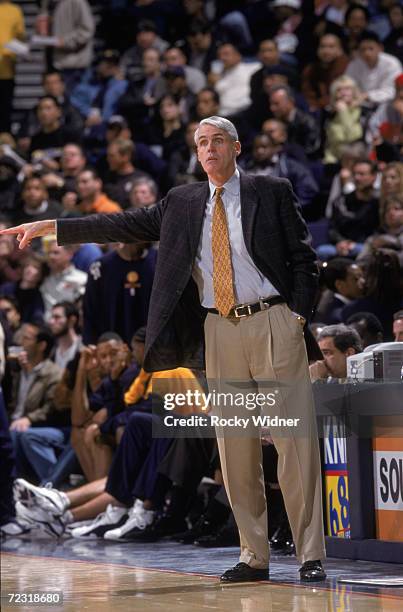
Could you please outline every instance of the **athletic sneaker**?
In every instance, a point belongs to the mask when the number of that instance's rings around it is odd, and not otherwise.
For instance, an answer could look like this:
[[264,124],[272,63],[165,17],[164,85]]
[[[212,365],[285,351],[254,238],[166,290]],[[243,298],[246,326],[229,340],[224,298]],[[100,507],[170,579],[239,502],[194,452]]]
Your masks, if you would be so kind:
[[29,508],[38,506],[47,512],[55,516],[59,516],[63,515],[70,505],[69,499],[65,493],[50,487],[52,486],[39,487],[32,484],[21,478],[17,478],[14,483],[14,498],[16,502],[19,501]]
[[32,525],[27,521],[19,517],[13,517],[9,522],[5,524],[0,526],[0,531],[1,537],[9,537],[23,535],[28,533],[32,530]]
[[75,529],[80,527],[87,526],[93,523],[94,519],[89,519],[81,521],[77,521],[70,523],[66,526],[66,533],[71,535],[71,532]]
[[102,537],[106,531],[121,526],[126,520],[128,511],[127,508],[120,507],[109,504],[107,507],[106,511],[98,515],[89,525],[75,528],[71,532],[71,536],[74,538],[93,538]]
[[103,538],[109,540],[113,540],[130,539],[131,534],[140,530],[143,530],[152,523],[155,515],[154,511],[145,510],[141,500],[136,500],[134,506],[130,509],[128,518],[127,518],[126,522],[119,527],[113,529],[105,532]]
[[22,519],[28,522],[34,527],[38,527],[43,532],[54,537],[60,537],[65,531],[67,520],[65,515],[60,516],[54,515],[50,512],[48,512],[39,506],[27,507],[19,500],[15,505],[16,512],[18,519]]

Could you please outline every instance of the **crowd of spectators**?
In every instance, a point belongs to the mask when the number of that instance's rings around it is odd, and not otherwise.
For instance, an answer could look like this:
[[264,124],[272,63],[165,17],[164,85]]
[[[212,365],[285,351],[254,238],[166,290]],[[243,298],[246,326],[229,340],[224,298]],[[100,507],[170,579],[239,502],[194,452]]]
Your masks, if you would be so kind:
[[[88,0],[59,0],[48,16],[40,15],[36,25],[38,34],[52,37],[47,52],[47,68],[42,77],[43,93],[32,109],[21,115],[12,114],[16,58],[10,41],[26,39],[23,14],[16,4],[0,0],[0,228],[36,220],[112,213],[154,205],[170,188],[206,178],[197,158],[194,136],[199,120],[212,115],[227,116],[237,127],[243,148],[238,162],[241,173],[287,178],[291,182],[312,233],[322,275],[311,326],[324,358],[310,365],[312,382],[347,378],[346,358],[379,341],[403,342],[403,6],[391,0],[352,2],[347,0],[227,2],[192,0],[152,0],[128,3],[111,0],[96,23]],[[0,236],[0,369],[8,423],[2,418],[2,441],[9,433],[15,458],[1,483],[0,522],[6,535],[30,534],[39,524],[47,533],[151,541],[172,534],[180,542],[208,546],[236,544],[238,536],[222,483],[217,449],[213,439],[153,438],[152,431],[158,416],[151,412],[154,383],[165,378],[168,391],[205,387],[204,373],[181,369],[149,374],[142,369],[147,316],[159,244],[134,244],[57,246],[56,237],[34,241],[23,253],[10,236]],[[270,440],[263,445],[272,547],[294,552],[276,472],[276,452]],[[80,473],[87,483],[76,489],[68,489],[69,475]],[[10,478],[15,475],[15,506],[11,499]],[[41,487],[50,480],[54,488]]]

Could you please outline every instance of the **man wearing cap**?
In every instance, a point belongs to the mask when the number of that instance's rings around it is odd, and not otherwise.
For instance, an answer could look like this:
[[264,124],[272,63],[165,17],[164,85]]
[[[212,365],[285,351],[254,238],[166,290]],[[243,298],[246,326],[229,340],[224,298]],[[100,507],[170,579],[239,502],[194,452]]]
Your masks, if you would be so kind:
[[[83,219],[49,221],[12,228],[1,232],[16,235],[22,249],[35,237],[56,231],[59,243],[161,240],[149,310],[144,369],[149,372],[180,367],[200,368],[203,364],[202,349],[204,340],[207,379],[219,392],[228,380],[237,381],[244,387],[267,390],[266,384],[280,385],[278,409],[281,413],[298,412],[301,422],[300,436],[293,428],[270,431],[279,455],[278,475],[301,567],[300,576],[303,581],[325,580],[321,560],[325,557],[319,449],[303,327],[310,316],[317,289],[318,273],[308,232],[289,182],[284,179],[240,175],[235,162],[242,149],[234,125],[223,117],[212,116],[201,121],[195,136],[198,158],[208,176],[208,180],[174,188],[154,207],[112,215],[96,215]],[[241,548],[240,562],[221,576],[222,583],[268,580],[269,549],[260,434],[255,430],[244,435],[218,427],[217,436],[224,482],[240,534]]]

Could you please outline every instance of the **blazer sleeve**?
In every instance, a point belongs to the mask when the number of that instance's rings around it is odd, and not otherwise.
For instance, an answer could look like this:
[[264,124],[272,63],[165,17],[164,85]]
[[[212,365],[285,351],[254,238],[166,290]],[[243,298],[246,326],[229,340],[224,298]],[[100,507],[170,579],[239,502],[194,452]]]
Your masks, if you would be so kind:
[[163,214],[166,203],[166,198],[152,208],[132,210],[128,210],[123,213],[90,215],[82,218],[57,219],[57,241],[60,246],[69,244],[92,243],[105,243],[120,242],[127,243],[141,241],[149,242],[158,241],[160,237],[160,231]]
[[300,212],[300,208],[289,181],[283,181],[280,208],[280,217],[282,222],[288,255],[288,259],[293,278],[292,297],[291,307],[306,318],[310,318],[318,284],[318,270],[315,251],[311,248],[311,238],[305,222]]

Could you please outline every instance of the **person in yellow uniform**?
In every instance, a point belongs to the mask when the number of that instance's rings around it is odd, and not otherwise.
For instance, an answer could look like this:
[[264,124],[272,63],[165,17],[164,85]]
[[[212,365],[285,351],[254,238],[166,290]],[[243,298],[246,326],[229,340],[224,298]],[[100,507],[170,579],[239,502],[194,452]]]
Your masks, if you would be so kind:
[[18,6],[7,0],[0,0],[0,132],[6,132],[10,131],[10,126],[14,88],[15,66],[16,55],[5,46],[13,39],[23,40],[25,37],[25,29],[23,13]]

